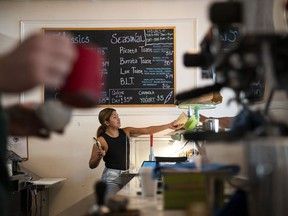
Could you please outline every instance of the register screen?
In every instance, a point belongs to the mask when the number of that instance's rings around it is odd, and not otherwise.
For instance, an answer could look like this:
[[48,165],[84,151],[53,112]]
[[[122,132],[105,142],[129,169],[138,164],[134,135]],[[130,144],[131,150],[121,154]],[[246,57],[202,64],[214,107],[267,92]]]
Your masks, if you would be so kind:
[[156,161],[143,161],[142,165],[140,166],[143,167],[156,167]]

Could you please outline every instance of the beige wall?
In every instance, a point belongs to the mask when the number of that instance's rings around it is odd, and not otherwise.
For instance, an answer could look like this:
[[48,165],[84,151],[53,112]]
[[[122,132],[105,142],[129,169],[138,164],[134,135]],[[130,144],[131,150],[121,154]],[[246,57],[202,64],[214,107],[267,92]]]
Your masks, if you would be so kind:
[[[168,21],[179,23],[196,21],[194,34],[190,35],[192,26],[187,28],[187,36],[185,29],[181,28],[177,43],[177,65],[176,69],[177,81],[176,86],[177,92],[201,84],[197,77],[194,69],[184,68],[182,64],[182,56],[184,52],[197,47],[210,24],[207,18],[207,8],[209,0],[188,0],[167,1],[163,0],[147,1],[116,1],[101,1],[12,1],[0,1],[0,53],[4,52],[19,42],[21,31],[20,21],[26,21],[26,24],[36,21],[36,27],[41,26],[41,22],[46,23],[52,21],[52,25],[61,21],[71,24],[74,20],[78,27],[84,23],[96,27],[102,24],[121,26],[133,22],[150,25],[155,21],[169,25]],[[45,140],[29,137],[29,160],[22,165],[41,177],[63,177],[68,178],[65,182],[50,189],[50,215],[69,215],[83,215],[83,209],[87,210],[90,203],[83,204],[82,208],[75,212],[67,210],[92,194],[95,181],[100,178],[103,167],[103,163],[95,170],[89,170],[88,163],[92,146],[92,139],[98,126],[97,114],[99,109],[85,110],[76,111],[64,135],[53,135],[50,140]],[[161,124],[174,120],[182,111],[176,107],[162,108],[156,107],[144,108],[133,107],[117,109],[122,119],[122,126],[144,126],[152,124]],[[234,115],[238,111],[236,106],[227,107],[226,101],[233,94],[226,89],[224,93],[224,103],[212,111],[204,111],[208,116]],[[21,101],[19,95],[10,96],[3,101],[8,104]],[[37,95],[31,94],[30,99],[40,100]],[[39,89],[34,91],[39,93]]]

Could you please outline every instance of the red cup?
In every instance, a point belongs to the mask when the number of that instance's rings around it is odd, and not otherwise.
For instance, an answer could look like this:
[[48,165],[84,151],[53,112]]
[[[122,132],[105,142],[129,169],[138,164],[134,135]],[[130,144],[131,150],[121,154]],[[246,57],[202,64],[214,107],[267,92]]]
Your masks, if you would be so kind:
[[64,103],[70,106],[77,108],[90,108],[95,107],[98,103],[102,88],[102,74],[103,56],[97,51],[97,47],[89,46],[77,45],[78,53],[78,58],[75,63],[71,72],[68,76],[64,85],[60,91],[59,99]]

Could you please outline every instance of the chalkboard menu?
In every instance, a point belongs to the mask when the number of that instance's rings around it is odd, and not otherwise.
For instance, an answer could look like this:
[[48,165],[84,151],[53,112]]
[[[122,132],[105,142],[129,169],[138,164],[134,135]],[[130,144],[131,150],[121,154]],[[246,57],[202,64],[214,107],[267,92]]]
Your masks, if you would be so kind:
[[[102,75],[105,81],[103,84],[103,91],[99,100],[99,105],[165,105],[169,106],[174,105],[175,85],[175,27],[146,27],[136,28],[95,28],[91,29],[60,28],[44,28],[43,32],[70,37],[72,44],[95,44],[98,46],[97,50],[106,57],[104,58]],[[58,90],[44,89],[44,100],[51,99],[57,99]],[[99,83],[94,84],[99,86]]]

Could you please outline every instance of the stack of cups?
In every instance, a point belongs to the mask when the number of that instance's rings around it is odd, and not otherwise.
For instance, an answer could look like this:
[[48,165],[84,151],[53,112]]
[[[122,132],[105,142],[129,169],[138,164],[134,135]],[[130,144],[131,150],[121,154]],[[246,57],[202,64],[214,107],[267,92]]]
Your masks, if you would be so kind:
[[141,185],[142,191],[142,196],[145,197],[153,197],[156,195],[157,189],[157,179],[154,179],[153,176],[153,168],[151,167],[141,167],[139,171]]
[[197,126],[198,122],[196,118],[194,117],[196,116],[191,116],[184,125],[184,127],[186,130],[186,131],[190,132]]

